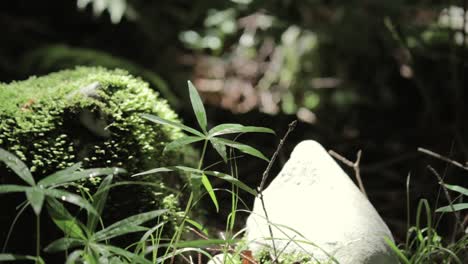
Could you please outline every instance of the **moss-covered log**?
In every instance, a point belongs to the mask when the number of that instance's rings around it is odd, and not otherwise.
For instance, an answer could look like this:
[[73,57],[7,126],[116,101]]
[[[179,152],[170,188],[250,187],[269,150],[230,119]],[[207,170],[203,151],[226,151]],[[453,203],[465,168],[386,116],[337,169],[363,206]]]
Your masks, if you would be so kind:
[[[115,166],[124,168],[130,173],[117,180],[134,180],[129,175],[156,167],[183,163],[186,156],[187,150],[163,153],[165,144],[182,136],[182,132],[174,128],[152,124],[139,117],[140,113],[150,113],[179,123],[176,113],[169,108],[166,100],[159,98],[158,94],[144,82],[121,70],[108,70],[101,68],[78,67],[74,70],[67,70],[8,84],[0,84],[0,146],[14,153],[29,165],[37,179],[81,161],[85,167],[100,167]],[[180,177],[162,177],[148,176],[144,178],[137,178],[152,183],[152,187],[135,185],[118,188],[121,195],[111,195],[112,206],[109,213],[117,217],[154,207],[160,207],[171,199],[166,198],[172,193],[166,187],[178,188],[183,182]],[[0,168],[0,182],[11,182],[12,176]],[[92,188],[93,183],[82,184]]]

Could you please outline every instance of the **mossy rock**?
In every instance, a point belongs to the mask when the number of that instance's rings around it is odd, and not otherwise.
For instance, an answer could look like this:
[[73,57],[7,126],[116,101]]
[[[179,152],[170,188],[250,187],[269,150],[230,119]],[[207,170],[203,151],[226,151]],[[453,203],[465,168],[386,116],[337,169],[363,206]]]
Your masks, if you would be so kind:
[[77,66],[96,66],[110,68],[110,69],[117,68],[124,69],[130,73],[137,76],[150,83],[153,88],[160,92],[165,99],[174,107],[179,106],[180,102],[174,94],[169,88],[165,81],[157,74],[138,65],[128,60],[114,56],[106,52],[92,49],[74,47],[62,44],[51,44],[33,50],[26,53],[22,58],[20,63],[22,72],[33,74],[45,74],[56,71],[73,68]]
[[[116,181],[130,181],[134,180],[150,182],[152,186],[135,185],[118,187],[110,197],[111,205],[105,208],[113,218],[120,218],[127,215],[154,208],[161,208],[163,204],[167,205],[168,197],[173,193],[169,189],[177,189],[187,182],[183,176],[158,176],[150,175],[131,179],[130,175],[156,167],[185,163],[189,160],[187,148],[163,154],[163,149],[167,143],[184,136],[180,130],[170,127],[153,124],[139,117],[140,113],[149,113],[176,122],[180,122],[176,114],[162,98],[143,81],[130,75],[126,71],[87,67],[79,67],[73,70],[66,70],[39,77],[32,77],[27,80],[0,85],[0,146],[14,153],[30,167],[34,176],[38,179],[78,162],[83,162],[83,167],[121,167],[127,170],[128,174],[119,177]],[[15,176],[0,167],[0,184],[14,181]],[[92,189],[96,182],[87,182],[82,185]]]

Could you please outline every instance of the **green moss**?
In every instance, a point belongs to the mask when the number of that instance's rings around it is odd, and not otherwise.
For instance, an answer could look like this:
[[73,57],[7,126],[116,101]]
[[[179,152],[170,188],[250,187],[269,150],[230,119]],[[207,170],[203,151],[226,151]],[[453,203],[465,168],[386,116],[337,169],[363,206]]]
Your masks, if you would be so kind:
[[23,72],[27,72],[33,74],[44,74],[65,69],[71,69],[77,66],[100,66],[112,69],[117,68],[124,69],[134,75],[139,76],[148,82],[164,96],[170,102],[172,106],[178,106],[179,102],[177,98],[171,91],[167,85],[158,75],[151,71],[145,69],[127,60],[113,56],[105,52],[91,49],[71,47],[66,45],[58,44],[56,45],[49,45],[39,48],[27,53],[23,57],[22,62]]
[[[117,180],[130,180],[147,181],[153,185],[145,187],[134,185],[121,188],[110,197],[113,204],[117,216],[138,211],[146,210],[150,207],[160,207],[164,198],[171,193],[165,186],[177,189],[185,181],[179,177],[172,176],[150,176],[130,179],[129,175],[152,168],[184,163],[185,150],[163,153],[163,149],[166,143],[183,136],[181,131],[171,127],[152,124],[140,118],[139,113],[149,113],[170,120],[179,122],[176,113],[169,108],[168,103],[149,87],[147,83],[130,75],[126,71],[118,70],[109,71],[103,68],[78,67],[74,70],[65,70],[42,77],[33,77],[27,80],[0,85],[0,146],[14,153],[30,166],[36,178],[40,178],[82,160],[85,167],[101,167],[116,166],[125,168],[129,173]],[[0,176],[0,181],[8,182],[10,175],[3,170]],[[82,94],[87,89],[90,95]]]

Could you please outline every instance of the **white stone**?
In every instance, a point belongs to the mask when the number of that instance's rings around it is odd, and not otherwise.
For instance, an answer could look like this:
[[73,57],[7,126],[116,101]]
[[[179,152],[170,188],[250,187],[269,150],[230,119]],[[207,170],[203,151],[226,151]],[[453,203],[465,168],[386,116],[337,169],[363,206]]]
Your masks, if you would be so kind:
[[[364,196],[348,176],[339,166],[319,143],[311,140],[306,140],[297,145],[280,173],[264,191],[263,196],[270,222],[277,226],[272,226],[275,245],[278,252],[289,253],[307,253],[320,262],[329,263],[332,255],[340,264],[377,264],[398,263],[396,258],[384,240],[384,236],[393,241],[392,234],[368,199]],[[256,198],[253,210],[247,221],[246,237],[250,248],[254,253],[266,248],[272,249],[272,242],[260,200]]]

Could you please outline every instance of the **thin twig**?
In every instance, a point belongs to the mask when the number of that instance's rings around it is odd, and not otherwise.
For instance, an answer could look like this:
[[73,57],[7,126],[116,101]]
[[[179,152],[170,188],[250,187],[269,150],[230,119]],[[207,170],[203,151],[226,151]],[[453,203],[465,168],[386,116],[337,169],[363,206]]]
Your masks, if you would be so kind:
[[451,164],[462,169],[467,170],[468,170],[468,167],[466,166],[465,166],[459,162],[453,160],[447,157],[441,155],[432,151],[422,148],[418,148],[419,153],[420,152],[428,155],[446,162]]
[[285,134],[278,144],[277,148],[268,164],[268,165],[262,176],[262,179],[260,185],[258,189],[258,198],[260,199],[261,203],[268,225],[269,232],[272,239],[272,244],[274,256],[273,263],[278,263],[277,259],[278,259],[277,251],[274,240],[273,233],[270,223],[269,217],[266,209],[265,202],[263,196],[263,192],[266,181],[268,177],[273,164],[275,161],[281,149],[289,134],[295,129],[297,123],[297,119],[289,124],[287,132]]
[[449,205],[454,213],[455,219],[456,219],[456,223],[452,239],[453,240],[455,239],[455,235],[459,232],[458,231],[457,225],[463,232],[463,224],[461,220],[460,215],[458,211],[455,211],[455,209],[453,205],[453,201],[448,190],[444,184],[445,184],[442,178],[439,174],[432,166],[428,165],[427,168],[436,176],[443,191],[449,203]]
[[360,149],[357,153],[357,157],[355,162],[352,162],[341,155],[332,150],[329,150],[329,154],[335,158],[342,162],[346,165],[352,168],[353,168],[359,187],[362,193],[367,197],[367,193],[366,192],[361,178],[360,171],[360,164],[362,152]]

